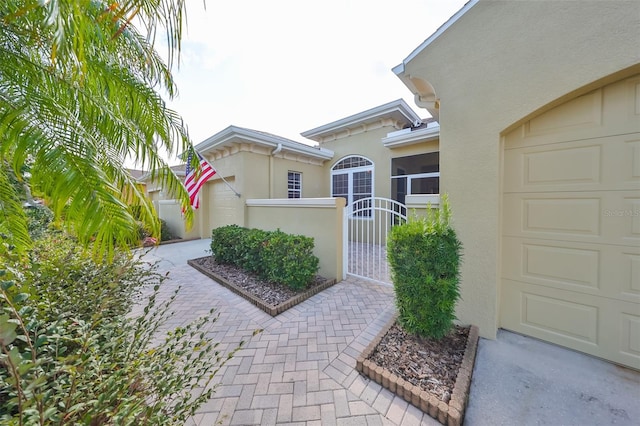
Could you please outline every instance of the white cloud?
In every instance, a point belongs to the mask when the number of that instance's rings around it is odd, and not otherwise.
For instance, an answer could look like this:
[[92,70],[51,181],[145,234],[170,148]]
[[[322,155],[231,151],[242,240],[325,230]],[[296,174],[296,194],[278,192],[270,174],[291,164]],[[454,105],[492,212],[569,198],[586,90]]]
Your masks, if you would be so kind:
[[206,12],[200,1],[190,0],[188,12],[188,26],[183,43],[182,64],[175,74],[180,96],[168,104],[183,116],[196,143],[232,124],[265,131],[303,142],[301,132],[402,97],[421,115],[427,115],[426,111],[416,109],[411,94],[391,70],[465,4],[466,0],[401,0],[397,2],[378,0],[326,0],[315,2],[288,0],[207,1]]

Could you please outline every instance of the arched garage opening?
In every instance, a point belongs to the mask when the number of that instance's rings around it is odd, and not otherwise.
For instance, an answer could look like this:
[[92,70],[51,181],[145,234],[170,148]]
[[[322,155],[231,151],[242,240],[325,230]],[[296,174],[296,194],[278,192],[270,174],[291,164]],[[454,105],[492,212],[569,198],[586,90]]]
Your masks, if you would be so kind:
[[594,88],[589,92],[565,101],[525,121],[504,135],[501,231],[500,327],[536,337],[640,370],[640,74]]

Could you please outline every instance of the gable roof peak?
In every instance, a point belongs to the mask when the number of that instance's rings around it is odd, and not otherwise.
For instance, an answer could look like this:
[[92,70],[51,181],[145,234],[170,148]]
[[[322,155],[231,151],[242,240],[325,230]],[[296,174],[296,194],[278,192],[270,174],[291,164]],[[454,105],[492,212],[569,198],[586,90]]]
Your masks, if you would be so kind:
[[370,125],[388,120],[397,128],[401,128],[411,125],[421,119],[403,99],[398,99],[387,103],[332,122],[301,133],[302,136],[320,143],[327,140],[337,139],[341,133],[348,133],[352,130],[365,128]]

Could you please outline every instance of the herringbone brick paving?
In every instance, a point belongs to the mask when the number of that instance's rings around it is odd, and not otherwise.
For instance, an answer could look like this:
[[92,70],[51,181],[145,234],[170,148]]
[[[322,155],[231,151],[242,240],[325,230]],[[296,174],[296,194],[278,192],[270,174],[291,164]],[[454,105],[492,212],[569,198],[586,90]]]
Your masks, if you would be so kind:
[[[377,384],[358,374],[355,368],[356,358],[382,327],[394,312],[392,287],[349,278],[301,303],[276,317],[272,317],[184,263],[176,262],[170,266],[169,281],[161,288],[161,294],[167,297],[179,286],[182,286],[172,310],[174,314],[166,327],[175,328],[205,314],[213,307],[220,318],[209,327],[208,335],[220,344],[220,350],[227,351],[233,349],[244,339],[247,343],[220,371],[216,378],[217,388],[213,397],[191,420],[190,425],[392,425],[434,425],[439,423]],[[264,331],[252,337],[256,328]]]

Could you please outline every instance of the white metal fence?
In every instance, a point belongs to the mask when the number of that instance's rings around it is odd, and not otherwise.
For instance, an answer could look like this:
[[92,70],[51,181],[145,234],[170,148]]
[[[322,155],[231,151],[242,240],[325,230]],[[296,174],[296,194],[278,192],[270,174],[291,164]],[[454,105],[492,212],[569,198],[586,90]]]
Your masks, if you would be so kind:
[[385,283],[391,283],[390,270],[387,261],[386,243],[388,233],[393,226],[407,222],[407,215],[406,206],[394,200],[376,197],[359,199],[345,209],[347,231],[346,236],[347,271],[349,275]]

